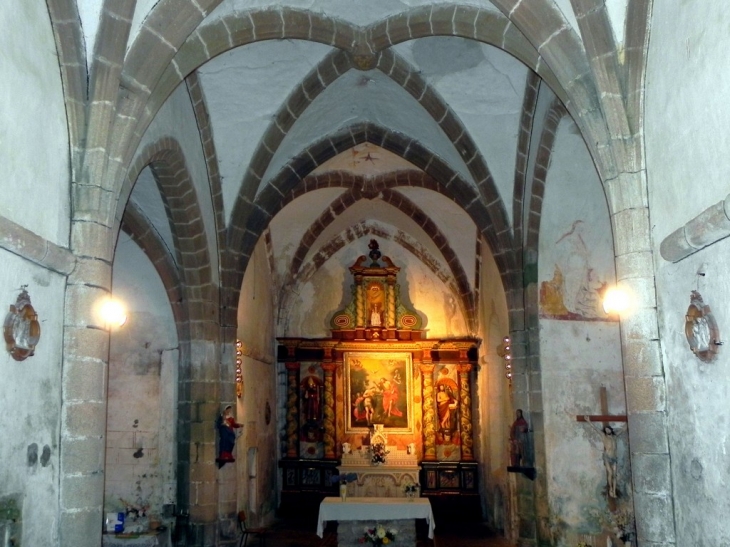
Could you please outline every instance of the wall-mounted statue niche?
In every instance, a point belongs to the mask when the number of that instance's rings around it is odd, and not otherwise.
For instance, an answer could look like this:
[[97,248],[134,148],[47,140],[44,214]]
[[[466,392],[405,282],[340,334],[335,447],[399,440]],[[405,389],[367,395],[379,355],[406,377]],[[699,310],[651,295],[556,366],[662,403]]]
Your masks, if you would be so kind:
[[715,358],[721,345],[719,329],[709,305],[705,304],[702,297],[698,291],[691,291],[690,304],[685,315],[685,334],[691,351],[703,362],[712,362]]
[[349,340],[420,340],[422,333],[422,319],[414,310],[408,309],[402,304],[400,296],[400,286],[397,282],[397,275],[401,268],[394,265],[390,258],[381,254],[378,242],[374,239],[369,242],[369,257],[364,255],[359,257],[354,265],[349,268],[354,280],[352,287],[352,300],[345,308],[336,312],[333,316],[331,324],[333,338]]

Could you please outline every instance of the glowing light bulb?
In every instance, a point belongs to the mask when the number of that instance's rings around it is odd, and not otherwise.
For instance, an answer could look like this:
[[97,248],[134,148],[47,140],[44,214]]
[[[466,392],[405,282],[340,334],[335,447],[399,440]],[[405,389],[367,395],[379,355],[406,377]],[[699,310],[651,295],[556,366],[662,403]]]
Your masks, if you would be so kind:
[[630,298],[627,292],[617,287],[612,287],[606,291],[603,302],[603,308],[606,313],[609,314],[613,313],[618,314],[625,312],[630,306]]
[[124,305],[119,301],[110,297],[102,303],[100,309],[100,314],[105,324],[106,324],[111,328],[117,328],[122,326],[126,323],[127,319],[126,311]]

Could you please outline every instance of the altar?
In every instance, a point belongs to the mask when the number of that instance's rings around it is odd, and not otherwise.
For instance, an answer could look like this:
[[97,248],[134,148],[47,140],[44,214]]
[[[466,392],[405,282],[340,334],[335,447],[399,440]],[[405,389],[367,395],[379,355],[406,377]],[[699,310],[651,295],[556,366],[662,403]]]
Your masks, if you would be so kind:
[[387,530],[396,530],[396,543],[401,546],[416,546],[416,534],[415,519],[426,519],[428,527],[428,538],[433,539],[435,524],[431,504],[427,498],[384,498],[364,497],[348,498],[344,502],[338,497],[326,497],[320,505],[317,528],[317,535],[323,538],[326,521],[338,521],[338,546],[347,547],[355,547],[361,545],[365,527],[381,525]]
[[349,454],[342,454],[342,464],[336,468],[341,476],[356,474],[358,479],[347,484],[347,496],[352,497],[368,497],[391,498],[405,497],[405,486],[411,484],[418,484],[420,468],[416,455],[405,450],[398,450],[392,447],[388,447],[388,455],[386,463],[375,466],[371,464],[371,455],[366,446],[361,449]]

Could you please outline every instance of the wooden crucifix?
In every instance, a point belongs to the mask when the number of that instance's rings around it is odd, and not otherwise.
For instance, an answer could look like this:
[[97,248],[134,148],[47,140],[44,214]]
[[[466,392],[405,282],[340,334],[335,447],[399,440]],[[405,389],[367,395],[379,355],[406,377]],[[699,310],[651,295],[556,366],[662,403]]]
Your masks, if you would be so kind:
[[[600,390],[601,415],[585,415],[576,417],[577,421],[587,423],[595,430],[601,434],[601,439],[604,445],[603,460],[607,476],[607,490],[610,503],[617,498],[616,484],[617,476],[617,447],[616,438],[625,432],[625,428],[620,429],[617,433],[610,424],[618,422],[627,422],[627,415],[610,415],[608,411],[607,388],[602,386]],[[593,422],[602,422],[602,427],[598,428]]]

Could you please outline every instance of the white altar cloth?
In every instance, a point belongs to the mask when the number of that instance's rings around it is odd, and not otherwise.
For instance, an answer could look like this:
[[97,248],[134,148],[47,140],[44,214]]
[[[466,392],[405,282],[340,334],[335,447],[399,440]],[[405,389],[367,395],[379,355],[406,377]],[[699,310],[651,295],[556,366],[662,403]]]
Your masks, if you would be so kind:
[[322,538],[326,521],[344,521],[367,520],[371,521],[388,520],[426,519],[428,526],[428,537],[433,538],[435,526],[434,518],[430,502],[427,498],[416,498],[411,501],[405,498],[348,497],[344,502],[338,497],[326,497],[320,505],[317,529],[317,535]]

